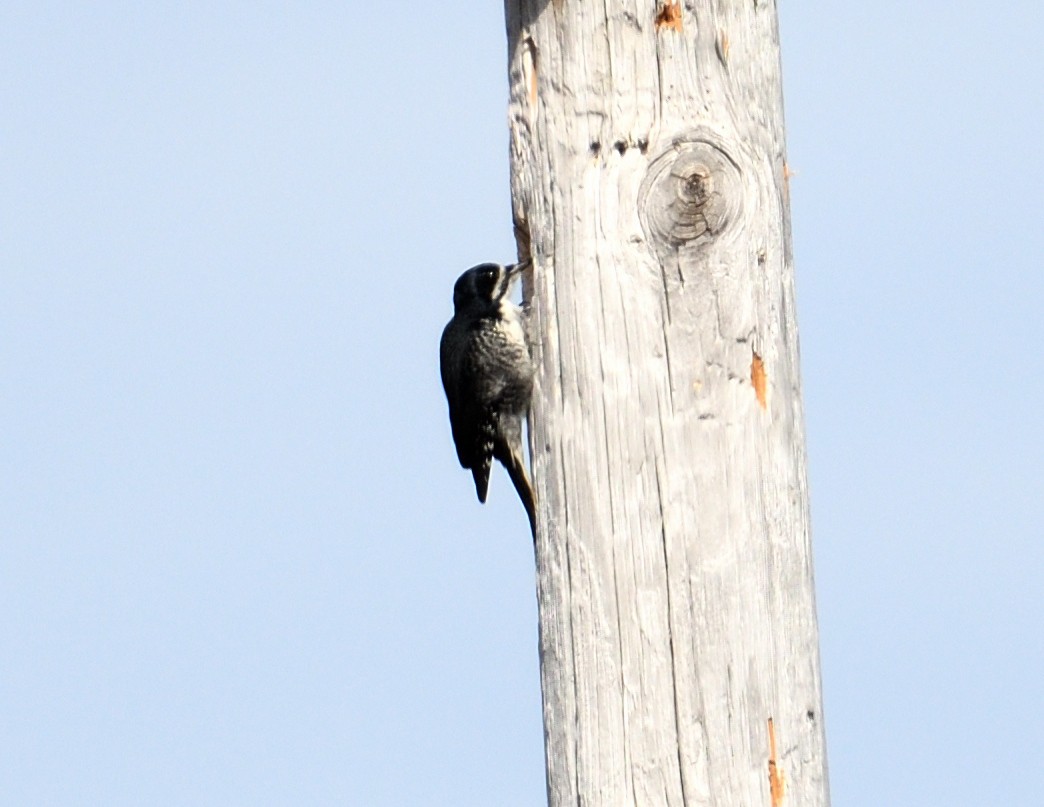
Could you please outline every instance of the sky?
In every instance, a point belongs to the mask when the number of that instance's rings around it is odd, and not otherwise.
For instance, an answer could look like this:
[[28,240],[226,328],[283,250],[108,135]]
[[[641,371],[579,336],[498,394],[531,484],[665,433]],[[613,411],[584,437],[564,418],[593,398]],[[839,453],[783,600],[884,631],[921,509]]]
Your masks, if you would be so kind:
[[[501,3],[421,4],[407,11],[375,3],[69,3],[4,1],[0,11],[0,805],[543,805],[545,800],[532,551],[522,510],[499,469],[484,508],[455,460],[438,376],[437,345],[458,273],[476,262],[514,257],[509,208],[504,20]],[[780,12],[794,236],[830,780],[836,806],[1038,805],[1044,672],[1044,450],[1041,310],[1044,306],[1043,6],[1030,3],[884,3],[783,6]]]

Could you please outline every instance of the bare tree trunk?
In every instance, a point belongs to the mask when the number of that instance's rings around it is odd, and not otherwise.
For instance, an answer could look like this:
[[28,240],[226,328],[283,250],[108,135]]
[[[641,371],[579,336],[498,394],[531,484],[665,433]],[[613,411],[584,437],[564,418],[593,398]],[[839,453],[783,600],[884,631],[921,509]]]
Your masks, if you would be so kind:
[[656,3],[645,0],[506,0],[511,88],[512,193],[519,249],[536,263],[527,285],[534,353],[540,367],[529,435],[540,509],[537,551],[541,665],[550,805],[824,805],[828,803],[795,314],[776,11],[769,1]]

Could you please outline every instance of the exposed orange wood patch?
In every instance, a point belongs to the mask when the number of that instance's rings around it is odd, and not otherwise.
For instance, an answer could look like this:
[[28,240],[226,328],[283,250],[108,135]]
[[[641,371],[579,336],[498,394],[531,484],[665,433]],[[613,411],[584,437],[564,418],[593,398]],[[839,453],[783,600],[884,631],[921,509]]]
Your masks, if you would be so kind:
[[680,2],[671,2],[668,0],[661,7],[655,19],[656,27],[661,28],[668,27],[680,33],[683,30],[681,4]]
[[767,407],[767,387],[766,374],[763,360],[756,352],[752,351],[751,376],[751,381],[758,401],[763,409]]
[[777,757],[776,740],[773,720],[769,717],[768,722],[769,750],[770,754],[768,763],[771,800],[772,807],[781,807],[784,794],[784,776],[777,763]]

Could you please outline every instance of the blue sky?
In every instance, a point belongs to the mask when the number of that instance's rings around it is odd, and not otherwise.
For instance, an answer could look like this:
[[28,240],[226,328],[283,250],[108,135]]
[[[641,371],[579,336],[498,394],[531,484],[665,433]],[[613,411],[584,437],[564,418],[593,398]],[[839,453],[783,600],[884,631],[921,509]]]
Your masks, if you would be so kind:
[[[533,574],[525,517],[500,471],[483,508],[455,461],[437,372],[437,342],[457,273],[478,261],[511,259],[502,6],[459,3],[405,10],[372,4],[93,4],[5,2],[0,8],[0,728],[0,802],[12,804],[185,804],[531,805],[545,802]],[[1044,723],[1042,379],[1044,58],[1039,4],[889,3],[830,10],[786,3],[781,17],[793,217],[831,784],[837,805],[1039,805],[1037,727]]]

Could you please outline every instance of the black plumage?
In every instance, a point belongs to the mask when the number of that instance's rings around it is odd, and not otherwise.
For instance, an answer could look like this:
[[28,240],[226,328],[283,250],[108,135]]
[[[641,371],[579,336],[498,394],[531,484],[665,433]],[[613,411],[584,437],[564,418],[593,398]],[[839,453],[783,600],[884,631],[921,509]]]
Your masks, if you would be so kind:
[[504,465],[525,507],[532,531],[535,536],[535,497],[525,466],[521,438],[521,422],[528,409],[532,392],[534,369],[527,345],[520,310],[509,300],[509,292],[526,263],[506,267],[490,263],[473,267],[460,276],[454,287],[454,315],[443,331],[440,347],[441,376],[448,403],[452,433],[461,467],[471,469],[479,501],[486,502],[492,458]]

